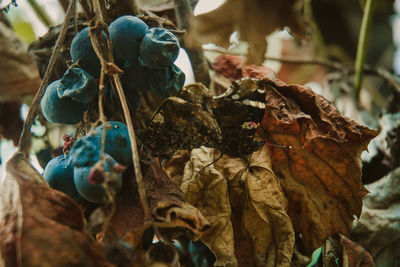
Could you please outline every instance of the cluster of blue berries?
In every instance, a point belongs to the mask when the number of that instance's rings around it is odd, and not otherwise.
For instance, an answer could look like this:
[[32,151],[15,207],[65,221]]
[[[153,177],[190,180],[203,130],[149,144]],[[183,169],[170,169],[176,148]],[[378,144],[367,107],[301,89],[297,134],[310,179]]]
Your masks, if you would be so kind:
[[[119,18],[112,22],[109,27],[110,38],[113,45],[113,54],[117,64],[125,73],[121,76],[121,82],[129,105],[132,111],[140,105],[141,97],[140,91],[152,90],[165,98],[180,89],[184,85],[185,75],[174,63],[179,53],[179,43],[177,39],[170,31],[160,28],[149,28],[142,20],[134,16],[127,15]],[[114,191],[118,191],[122,182],[121,165],[128,167],[131,163],[132,155],[127,126],[120,122],[106,122],[111,128],[106,130],[104,158],[100,159],[101,143],[101,137],[103,133],[103,125],[99,126],[94,132],[77,140],[73,145],[69,153],[52,159],[47,165],[43,174],[44,178],[52,188],[62,191],[79,203],[84,199],[96,203],[102,203],[110,199],[106,187],[113,186]],[[74,64],[66,71],[61,79],[55,81],[48,86],[41,101],[42,113],[49,123],[75,124],[82,120],[83,113],[88,110],[89,103],[96,97],[98,90],[97,80],[100,76],[101,64],[92,46],[89,34],[89,28],[87,27],[78,32],[72,41],[70,48],[70,53]],[[109,177],[113,177],[111,185],[104,180],[110,181]],[[109,95],[112,99],[112,91],[108,87]]]
[[[178,56],[180,47],[177,38],[168,30],[156,27],[151,29],[140,19],[134,16],[127,15],[119,18],[112,22],[109,27],[110,38],[113,45],[113,52],[117,65],[125,72],[120,78],[129,105],[132,111],[139,106],[141,101],[141,92],[149,90],[155,92],[163,97],[167,97],[181,88],[185,80],[185,75],[174,63]],[[51,123],[72,124],[78,123],[82,118],[83,113],[88,109],[88,105],[98,92],[96,80],[100,76],[101,64],[93,48],[89,34],[89,26],[79,32],[72,40],[70,48],[71,57],[74,64],[66,72],[61,79],[55,81],[48,86],[42,99],[41,106],[44,117]],[[112,102],[113,97],[111,88],[106,88]]]
[[106,122],[106,129],[104,155],[104,162],[101,170],[96,166],[101,160],[100,156],[102,135],[104,125],[97,127],[94,132],[79,139],[74,143],[69,154],[59,156],[49,161],[44,171],[43,176],[51,187],[61,191],[68,195],[78,203],[82,202],[82,198],[94,203],[102,203],[108,200],[108,196],[107,191],[104,185],[105,180],[104,175],[114,176],[112,181],[114,191],[118,191],[122,183],[122,176],[121,172],[124,168],[120,165],[126,166],[130,165],[132,161],[132,154],[127,126],[121,122],[115,121]]

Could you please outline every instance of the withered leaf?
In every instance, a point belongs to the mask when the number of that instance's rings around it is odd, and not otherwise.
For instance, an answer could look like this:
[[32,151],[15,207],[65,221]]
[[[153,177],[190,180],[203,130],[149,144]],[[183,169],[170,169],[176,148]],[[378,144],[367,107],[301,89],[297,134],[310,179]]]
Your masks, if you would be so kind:
[[304,35],[305,31],[305,25],[298,9],[299,5],[299,1],[293,0],[276,1],[268,0],[230,0],[225,2],[222,6],[210,12],[194,17],[189,33],[188,40],[190,45],[195,46],[206,43],[213,43],[225,47],[229,45],[229,37],[234,31],[238,31],[241,39],[249,43],[248,63],[262,64],[266,49],[266,36],[277,29],[281,29],[288,26],[292,32],[298,35]]
[[4,23],[0,22],[0,101],[10,101],[21,100],[21,98],[25,96],[34,95],[40,84],[40,79],[38,69],[28,54],[26,45],[20,40],[18,38],[13,30],[7,27]]
[[51,189],[36,170],[31,166],[21,153],[16,153],[7,164],[7,174],[0,193],[0,245],[1,257],[5,266],[113,266],[106,261],[101,247],[94,244],[82,230],[83,226],[83,216],[80,208],[74,201],[62,192]]
[[351,228],[354,217],[360,215],[363,196],[368,192],[361,183],[361,152],[366,149],[370,140],[377,135],[378,131],[369,129],[341,115],[334,106],[321,96],[315,93],[308,87],[296,85],[288,85],[278,80],[272,81],[265,78],[266,103],[266,110],[260,133],[270,145],[272,167],[274,172],[278,177],[289,203],[288,212],[296,232],[300,233],[305,247],[309,253],[319,247],[326,238],[336,233],[348,233]]
[[214,266],[246,266],[289,266],[294,244],[294,234],[290,220],[285,211],[286,201],[276,177],[272,172],[268,149],[264,148],[249,155],[248,159],[224,157],[212,165],[204,168],[218,156],[218,151],[208,148],[192,149],[190,161],[186,165],[181,186],[187,201],[197,207],[211,223],[211,228],[200,236],[201,240],[215,253],[217,260]]
[[[161,228],[165,228],[184,227],[192,231],[193,233],[198,234],[206,230],[209,224],[206,218],[194,207],[184,201],[183,193],[177,185],[171,181],[160,165],[157,159],[153,157],[150,162],[142,154],[141,164],[141,168],[146,189],[147,198],[152,216],[156,224]],[[111,220],[111,227],[114,232],[128,241],[136,248],[145,230],[152,224],[145,221],[144,215],[137,189],[137,185],[134,178],[132,169],[128,169],[124,177],[122,189],[116,199],[116,206],[115,211]]]

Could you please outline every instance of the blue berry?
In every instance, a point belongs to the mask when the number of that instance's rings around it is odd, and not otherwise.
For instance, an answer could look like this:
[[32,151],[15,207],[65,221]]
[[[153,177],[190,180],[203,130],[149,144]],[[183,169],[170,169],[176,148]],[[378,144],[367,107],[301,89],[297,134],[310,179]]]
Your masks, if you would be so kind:
[[91,166],[100,160],[101,146],[100,140],[97,135],[93,134],[92,135],[88,135],[81,138],[74,143],[70,152],[72,162],[74,166],[78,167],[87,166]]
[[165,29],[156,27],[150,29],[146,34],[143,39],[140,45],[140,50],[139,54],[142,66],[143,65],[150,68],[163,68],[170,67],[178,57],[180,49],[178,39],[172,33]]
[[[74,167],[74,182],[77,190],[82,197],[91,202],[96,203],[102,203],[108,201],[108,195],[106,190],[103,184],[96,184],[92,183],[89,179],[93,166],[85,166],[81,167]],[[116,176],[115,184],[113,186],[118,192],[122,183],[122,174],[113,172],[114,167],[117,163],[113,158],[106,154],[105,155],[106,158],[103,166],[105,172],[109,172]]]
[[59,98],[58,91],[63,90],[64,88],[60,80],[56,80],[47,87],[42,99],[41,100],[41,105],[42,113],[48,122],[52,123],[69,124],[75,124],[79,122],[82,118],[83,114],[87,109],[87,105],[77,102],[68,97]]
[[[91,43],[89,32],[89,27],[86,27],[80,31],[73,39],[70,48],[70,53],[72,59],[75,63],[79,61],[79,66],[89,72],[93,77],[98,78],[100,75],[101,68],[101,64],[95,52]],[[104,33],[103,35],[104,39],[106,40]]]
[[[132,156],[131,145],[129,137],[128,129],[126,125],[120,122],[116,121],[109,121],[105,123],[112,126],[108,130],[106,126],[105,150],[105,153],[109,154],[113,158],[119,163],[127,166],[131,164],[132,160]],[[95,129],[95,133],[101,138],[103,131],[104,126],[102,125]]]
[[61,191],[69,196],[78,203],[82,202],[82,198],[79,194],[75,187],[74,182],[74,167],[70,161],[69,156],[61,155],[49,161],[44,170],[43,176],[47,183],[54,189]]
[[137,61],[139,50],[140,43],[144,36],[148,30],[148,26],[140,19],[134,16],[129,15],[125,15],[117,19],[110,24],[109,29],[110,36],[113,46],[114,54],[115,58],[124,62],[128,60]]
[[149,74],[150,78],[149,79],[149,86],[151,90],[155,92],[164,97],[167,97],[173,94],[177,91],[183,87],[185,80],[185,75],[176,65],[172,65],[171,67],[163,69],[155,70],[151,70]]
[[58,88],[58,94],[59,98],[69,97],[75,101],[85,104],[87,104],[94,98],[97,93],[97,85],[95,80],[92,75],[91,75],[86,71],[80,68],[74,67],[75,68],[70,68],[66,71],[61,80],[61,84],[64,86]]

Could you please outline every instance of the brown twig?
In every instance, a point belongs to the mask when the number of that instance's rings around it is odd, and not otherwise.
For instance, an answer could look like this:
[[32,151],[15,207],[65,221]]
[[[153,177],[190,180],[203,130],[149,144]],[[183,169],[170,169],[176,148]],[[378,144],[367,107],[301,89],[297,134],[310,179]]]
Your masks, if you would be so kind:
[[19,141],[18,146],[18,152],[22,152],[26,151],[30,143],[30,130],[33,123],[39,107],[41,100],[43,96],[53,69],[55,64],[62,45],[66,36],[69,22],[73,16],[74,12],[73,4],[74,6],[74,0],[70,2],[63,24],[63,25],[55,45],[55,47],[51,56],[44,76],[39,89],[36,94],[27,115]]
[[102,63],[102,69],[108,74],[112,75],[122,107],[126,123],[128,128],[128,132],[131,143],[132,157],[134,168],[135,175],[138,186],[139,195],[146,220],[150,219],[150,211],[146,195],[146,191],[141,171],[140,164],[140,159],[137,147],[136,137],[130,113],[124,92],[120,81],[119,74],[115,69],[115,65],[113,61],[112,46],[107,29],[107,26],[104,22],[99,2],[98,0],[92,0],[95,15],[94,17],[97,28],[100,24],[104,29],[106,36],[108,52],[108,57],[106,62],[103,54],[102,56],[99,47],[100,39],[98,34],[93,36],[95,37],[94,44],[97,48],[95,51]]

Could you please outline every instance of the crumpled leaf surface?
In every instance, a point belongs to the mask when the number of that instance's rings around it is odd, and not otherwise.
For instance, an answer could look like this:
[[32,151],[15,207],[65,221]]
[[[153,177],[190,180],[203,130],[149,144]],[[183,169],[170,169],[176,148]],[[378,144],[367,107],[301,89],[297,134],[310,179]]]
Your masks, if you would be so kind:
[[[183,193],[177,185],[171,181],[167,175],[160,166],[158,160],[154,158],[150,161],[142,158],[141,163],[141,167],[143,178],[145,184],[147,197],[149,204],[151,215],[159,227],[163,228],[184,227],[196,234],[202,233],[209,227],[209,223],[206,218],[202,215],[198,209],[185,202]],[[132,245],[136,246],[141,239],[143,232],[152,225],[145,222],[144,213],[140,203],[140,199],[137,193],[137,185],[133,176],[129,175],[124,177],[122,188],[116,199],[116,206],[115,211],[111,220],[111,226],[114,232],[123,238],[125,235]],[[126,171],[126,174],[133,173],[132,169]]]
[[362,206],[362,199],[367,192],[361,182],[361,152],[365,150],[370,140],[377,135],[377,131],[360,125],[342,116],[333,105],[321,96],[315,93],[308,87],[296,85],[288,85],[278,80],[273,81],[265,79],[266,102],[266,109],[260,132],[270,145],[272,167],[274,172],[278,177],[289,203],[288,212],[296,232],[302,235],[303,244],[309,253],[319,247],[325,239],[335,233],[341,233],[346,234],[350,231],[354,217],[360,215]]
[[294,0],[273,1],[271,0],[228,0],[220,7],[210,12],[196,16],[193,20],[189,32],[189,45],[194,46],[206,43],[214,43],[217,45],[228,47],[229,43],[229,37],[234,31],[238,31],[241,39],[249,43],[248,63],[262,64],[266,49],[266,36],[278,29],[282,29],[288,26],[293,33],[299,35],[304,35],[305,31],[305,24],[300,14],[300,10],[296,10],[298,7],[298,1]]
[[362,246],[370,252],[374,260],[376,266],[394,266],[398,265],[399,261],[398,255],[400,255],[400,168],[397,168],[383,178],[373,183],[366,186],[371,193],[365,196],[363,208],[360,219],[355,226],[351,233],[350,238]]
[[4,23],[0,22],[0,101],[5,102],[3,101],[21,100],[21,97],[32,95],[34,95],[40,84],[40,79],[38,70],[35,64],[28,54],[26,45],[16,36],[13,30],[7,27]]
[[80,208],[74,201],[62,192],[51,189],[36,170],[28,163],[21,153],[16,153],[7,164],[7,173],[4,183],[1,188],[0,195],[0,266],[7,266],[113,266],[106,261],[101,247],[95,245],[83,231],[83,216]]
[[[214,266],[245,266],[289,266],[294,243],[294,234],[290,220],[285,211],[287,204],[280,186],[271,168],[268,149],[265,147],[249,155],[247,159],[235,158],[224,156],[213,165],[203,168],[218,157],[219,151],[203,147],[198,149],[193,149],[190,156],[190,160],[185,167],[181,187],[185,194],[185,199],[200,210],[203,215],[210,221],[211,228],[200,236],[201,240],[213,251],[217,259]],[[167,171],[170,165],[166,165]]]

